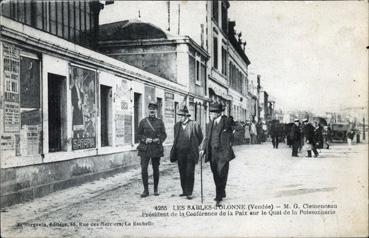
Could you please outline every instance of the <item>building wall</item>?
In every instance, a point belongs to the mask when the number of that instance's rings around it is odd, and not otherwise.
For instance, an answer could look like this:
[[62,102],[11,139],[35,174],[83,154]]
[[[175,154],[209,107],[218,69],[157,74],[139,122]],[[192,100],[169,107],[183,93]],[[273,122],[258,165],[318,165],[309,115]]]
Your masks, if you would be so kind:
[[101,49],[103,53],[119,60],[154,74],[158,76],[169,80],[177,83],[177,56],[176,45],[144,45],[146,46],[138,45],[132,45],[125,47],[113,47],[109,48],[105,47]]
[[[165,145],[166,154],[173,140],[173,127],[176,120],[175,105],[184,100],[186,89],[183,85],[177,84],[109,57],[79,46],[47,33],[16,22],[4,17],[0,17],[2,38],[0,44],[1,75],[0,79],[1,115],[0,125],[1,189],[1,205],[5,206],[45,195],[51,192],[116,172],[123,171],[129,167],[139,165],[136,148],[135,136],[135,121],[147,115],[147,102],[154,97],[162,100],[161,109],[168,135]],[[135,95],[140,95],[140,103],[135,103]],[[28,95],[40,100],[25,100]],[[102,114],[105,109],[108,115]],[[33,87],[39,90],[31,90]]]

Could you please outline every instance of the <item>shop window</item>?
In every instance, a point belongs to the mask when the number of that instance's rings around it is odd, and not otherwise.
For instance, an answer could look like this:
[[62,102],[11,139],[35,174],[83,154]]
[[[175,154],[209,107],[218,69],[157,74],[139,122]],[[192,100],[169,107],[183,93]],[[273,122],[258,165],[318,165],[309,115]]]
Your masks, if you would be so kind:
[[111,146],[112,144],[112,88],[107,86],[101,85],[100,88],[100,97],[101,119],[101,131],[101,146]]
[[134,137],[135,143],[138,143],[139,141],[137,135],[137,131],[139,123],[142,118],[142,94],[136,93],[134,93],[134,123],[135,139]]
[[66,103],[66,77],[49,73],[48,76],[48,124],[49,146],[49,152],[54,152],[66,150]]

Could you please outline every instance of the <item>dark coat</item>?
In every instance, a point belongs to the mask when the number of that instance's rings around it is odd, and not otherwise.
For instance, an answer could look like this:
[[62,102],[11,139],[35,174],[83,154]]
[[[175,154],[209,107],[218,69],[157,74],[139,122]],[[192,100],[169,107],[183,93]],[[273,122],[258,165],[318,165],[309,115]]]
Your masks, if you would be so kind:
[[[233,135],[232,130],[232,121],[228,120],[230,119],[223,115],[219,123],[222,125],[222,128],[217,136],[219,139],[219,144],[217,147],[217,151],[222,161],[218,161],[219,164],[224,164],[227,162],[232,160],[235,156],[234,152],[232,148],[232,139]],[[202,150],[204,150],[205,156],[205,162],[207,162],[211,160],[209,153],[211,148],[210,147],[210,138],[212,135],[211,127],[212,128],[213,121],[210,121],[207,125],[206,135],[204,140],[202,144]]]
[[298,141],[300,141],[301,134],[299,126],[298,126],[295,124],[293,124],[290,130],[290,138],[292,142],[292,143]]
[[[163,156],[163,148],[162,144],[165,140],[167,136],[166,133],[163,121],[160,119],[155,117],[153,118],[146,117],[140,121],[137,131],[137,136],[140,142],[140,144],[137,148],[139,156],[155,158]],[[147,138],[155,139],[156,138],[160,139],[159,143],[154,143],[146,144],[145,142]],[[155,131],[151,128],[147,121],[148,119],[155,130]]]
[[[199,147],[203,139],[203,134],[200,126],[197,122],[190,120],[187,123],[187,129],[191,130],[190,131],[190,137],[191,147],[189,151],[187,152],[191,154],[190,158],[193,158],[194,162],[197,163],[199,158]],[[174,140],[172,148],[170,154],[170,161],[173,162],[177,161],[176,147],[180,130],[181,125],[182,126],[181,122],[179,122],[174,125]]]
[[314,130],[315,130],[314,126],[309,123],[304,126],[304,133],[305,137],[308,142],[308,143],[313,144],[314,144]]

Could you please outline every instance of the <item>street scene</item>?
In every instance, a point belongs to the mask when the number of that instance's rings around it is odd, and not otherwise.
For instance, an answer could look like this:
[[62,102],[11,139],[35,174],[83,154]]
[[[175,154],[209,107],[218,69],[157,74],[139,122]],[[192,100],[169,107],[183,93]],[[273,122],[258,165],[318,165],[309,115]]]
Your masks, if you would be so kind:
[[[307,234],[312,237],[319,235],[319,231],[324,228],[327,236],[332,237],[344,234],[360,233],[359,227],[367,222],[357,217],[365,205],[358,203],[357,198],[365,196],[367,191],[366,150],[368,144],[356,144],[350,150],[346,144],[334,144],[330,150],[321,150],[320,158],[290,157],[290,149],[283,143],[278,150],[273,150],[270,142],[260,145],[252,146],[246,145],[235,147],[236,157],[231,166],[227,186],[227,197],[222,205],[268,205],[299,204],[298,215],[240,215],[220,217],[189,216],[183,217],[146,217],[146,214],[158,212],[157,207],[167,207],[170,214],[177,206],[214,206],[214,186],[209,166],[204,164],[203,173],[204,202],[201,204],[200,165],[196,167],[194,198],[189,200],[177,196],[181,192],[178,169],[175,164],[164,161],[161,168],[160,195],[139,199],[142,187],[139,170],[133,170],[126,174],[121,174],[57,192],[28,203],[16,205],[4,210],[2,214],[3,237],[105,237],[138,236],[159,236],[164,233],[168,236],[175,236],[179,233],[191,236],[195,235],[201,237],[206,236],[217,228],[217,237],[246,235],[254,237],[261,233],[268,237],[274,234],[287,235],[289,228],[298,234]],[[304,204],[315,205],[330,205],[338,207],[329,210],[335,211],[335,215],[313,215],[301,214]],[[355,217],[352,223],[340,223],[340,217]],[[229,226],[219,227],[219,219],[223,219]],[[304,224],[307,219],[314,229],[307,228]],[[269,224],[267,232],[263,226],[253,226],[257,224]],[[115,223],[128,223],[120,227]],[[187,234],[190,225],[192,234]],[[134,226],[133,222],[141,224]]]
[[34,0],[5,0],[0,2],[0,187],[1,237],[368,237],[368,231],[368,28],[368,3],[364,1],[241,1],[219,0],[194,1]]

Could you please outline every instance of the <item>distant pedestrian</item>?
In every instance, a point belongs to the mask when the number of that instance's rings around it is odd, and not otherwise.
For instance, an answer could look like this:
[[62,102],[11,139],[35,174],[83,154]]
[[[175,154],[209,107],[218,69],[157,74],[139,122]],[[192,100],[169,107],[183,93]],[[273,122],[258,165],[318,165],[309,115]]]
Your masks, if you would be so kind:
[[209,108],[210,114],[210,121],[207,125],[206,135],[202,144],[202,149],[200,152],[200,156],[205,153],[205,162],[210,162],[211,169],[216,188],[216,194],[215,201],[218,203],[215,205],[219,206],[222,200],[222,199],[226,197],[226,186],[228,175],[229,165],[229,161],[235,158],[235,155],[232,148],[231,143],[232,131],[231,122],[228,117],[222,114],[223,108],[222,104],[218,103],[212,103]]
[[299,120],[297,119],[295,119],[294,123],[291,128],[290,131],[290,138],[292,145],[292,156],[294,157],[298,157],[298,149],[300,144],[300,140],[301,134],[299,126]]
[[253,120],[250,126],[250,132],[251,140],[251,144],[257,144],[257,129],[256,125],[255,120]]
[[250,127],[249,122],[247,122],[244,124],[245,134],[245,140],[246,144],[250,144],[251,140]]
[[144,189],[143,193],[141,195],[142,198],[149,196],[148,181],[148,165],[151,158],[152,165],[153,170],[154,190],[154,195],[157,196],[159,195],[158,189],[159,177],[159,171],[160,159],[163,155],[163,143],[167,137],[163,121],[157,117],[157,111],[158,105],[154,102],[150,102],[148,106],[149,112],[149,116],[141,120],[138,127],[137,132],[137,136],[139,139],[140,143],[137,148],[138,154],[141,158],[141,172]]
[[180,177],[182,192],[179,196],[184,196],[188,199],[192,199],[192,195],[193,191],[195,176],[195,164],[197,164],[199,159],[199,147],[203,139],[203,135],[200,126],[197,122],[190,119],[190,115],[188,110],[186,106],[184,106],[179,110],[178,114],[180,121],[174,125],[174,140],[172,148],[170,154],[170,162],[178,162],[178,166]]
[[347,142],[350,149],[351,149],[352,145],[352,141],[354,138],[355,133],[353,129],[349,129],[347,133]]
[[315,129],[313,125],[311,123],[307,122],[307,123],[304,127],[304,131],[305,141],[307,145],[307,153],[308,153],[307,157],[312,157],[312,150],[314,153],[314,157],[318,157],[319,154],[317,150],[315,136]]
[[279,125],[278,121],[274,120],[271,123],[270,131],[270,135],[272,140],[273,149],[274,148],[278,149],[279,139]]

